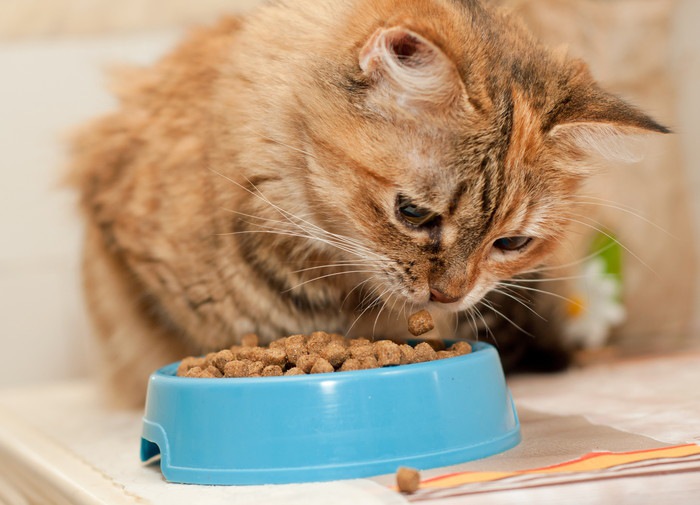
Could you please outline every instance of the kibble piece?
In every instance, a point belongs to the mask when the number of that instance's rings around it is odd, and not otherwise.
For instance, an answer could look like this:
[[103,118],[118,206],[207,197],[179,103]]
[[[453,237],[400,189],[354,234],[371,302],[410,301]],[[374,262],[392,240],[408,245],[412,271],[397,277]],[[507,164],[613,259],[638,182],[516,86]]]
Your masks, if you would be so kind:
[[352,339],[348,342],[350,347],[362,346],[366,346],[371,344],[371,341],[365,338],[354,338],[356,339]]
[[422,342],[415,346],[415,362],[423,362],[435,360],[437,356],[436,352],[430,345],[425,342]]
[[310,371],[310,373],[314,374],[319,373],[325,373],[334,372],[334,367],[325,359],[319,356]]
[[252,361],[258,361],[262,362],[266,364],[265,362],[267,358],[267,350],[261,347],[252,347],[249,359]]
[[399,347],[401,355],[400,360],[400,365],[415,363],[416,361],[416,353],[415,349],[411,346],[407,344],[400,344]]
[[202,368],[198,366],[195,366],[191,368],[185,373],[186,378],[187,377],[200,377],[200,376],[202,372]]
[[215,352],[210,352],[205,356],[204,360],[204,364],[202,368],[204,369],[210,365],[213,364],[213,361],[217,353]]
[[329,342],[326,346],[321,349],[320,356],[327,360],[334,368],[340,366],[345,360],[348,354],[346,348],[340,344],[336,342]]
[[271,349],[275,349],[277,348],[284,349],[286,340],[286,336],[278,339],[271,342],[268,346]]
[[297,367],[293,367],[288,370],[283,374],[286,376],[300,375],[304,375],[306,374],[304,371]]
[[444,341],[440,339],[429,339],[425,341],[425,342],[429,344],[435,351],[441,351],[446,349],[446,345]]
[[338,370],[341,371],[350,371],[361,370],[361,364],[359,360],[355,358],[347,358]]
[[408,320],[408,331],[415,336],[418,336],[428,332],[434,328],[434,322],[431,315],[427,310],[423,309],[410,316]]
[[237,348],[231,348],[232,354],[234,355],[234,359],[241,360],[246,360],[251,361],[255,353],[255,348],[249,347],[238,346]]
[[472,346],[467,342],[463,341],[459,341],[450,346],[449,350],[455,352],[460,355],[468,354],[472,352]]
[[183,359],[178,366],[177,373],[178,376],[185,376],[190,369],[194,367],[200,367],[200,370],[204,363],[204,359],[200,357],[194,357],[190,356]]
[[349,355],[353,358],[360,359],[371,356],[374,356],[374,347],[368,344],[364,345],[351,346],[349,349]]
[[299,357],[296,361],[296,366],[302,370],[306,373],[310,373],[312,368],[316,362],[319,357],[317,354],[306,354]]
[[253,333],[248,333],[250,334],[246,334],[241,337],[241,345],[245,347],[254,347],[258,346],[259,340],[259,338],[257,334]]
[[374,343],[375,352],[375,356],[380,367],[399,365],[401,362],[401,351],[398,344],[388,340],[381,340]]
[[248,362],[243,360],[236,359],[227,363],[224,368],[224,377],[234,377],[239,378],[248,376]]
[[268,348],[265,352],[262,361],[269,365],[278,365],[282,367],[286,364],[287,358],[284,349],[278,348]]
[[396,477],[396,481],[399,491],[403,493],[414,493],[420,488],[420,474],[418,470],[406,467],[401,467],[397,470]]
[[219,378],[223,377],[223,373],[220,369],[213,365],[210,365],[203,371],[209,374],[213,377]]
[[330,340],[331,342],[335,342],[339,343],[345,347],[347,347],[351,344],[348,338],[342,335],[335,333],[331,333],[330,335],[329,333]]
[[436,352],[436,359],[441,360],[439,359],[444,359],[454,357],[458,354],[454,351],[444,350],[440,350]]
[[212,365],[221,371],[223,371],[225,364],[234,359],[234,355],[230,349],[224,349],[224,350],[217,352],[214,356],[212,360]]
[[322,331],[318,331],[310,334],[307,340],[307,348],[310,353],[314,353],[319,354],[324,347],[331,342],[331,336],[327,333]]
[[[212,365],[206,368],[208,369],[202,370],[202,371],[198,377],[199,378],[219,378],[222,376],[220,371],[218,371],[218,369]],[[215,370],[217,371],[219,375],[218,376],[211,370]]]
[[372,355],[373,356],[368,356],[360,358],[359,359],[360,368],[363,369],[368,369],[379,368],[379,365],[377,359]]
[[262,369],[261,376],[265,377],[276,376],[282,376],[283,372],[282,368],[278,365],[267,365]]
[[308,354],[308,350],[305,342],[306,338],[304,335],[294,335],[287,338],[285,342],[285,352],[286,352],[288,361],[292,363],[296,363],[297,359],[304,354]]
[[266,364],[261,361],[252,361],[248,366],[248,371],[250,376],[257,376],[261,375],[263,369],[264,369],[265,365]]

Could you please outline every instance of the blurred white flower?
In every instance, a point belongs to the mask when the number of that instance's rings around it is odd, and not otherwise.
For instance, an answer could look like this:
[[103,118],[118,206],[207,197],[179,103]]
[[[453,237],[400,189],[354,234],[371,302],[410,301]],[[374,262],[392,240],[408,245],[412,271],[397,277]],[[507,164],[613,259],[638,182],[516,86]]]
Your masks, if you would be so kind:
[[623,322],[626,316],[624,307],[619,300],[619,295],[621,287],[619,277],[607,274],[605,261],[598,256],[584,263],[583,274],[576,284],[566,308],[568,319],[564,329],[566,338],[571,342],[583,348],[594,349],[605,346],[609,337],[611,328]]

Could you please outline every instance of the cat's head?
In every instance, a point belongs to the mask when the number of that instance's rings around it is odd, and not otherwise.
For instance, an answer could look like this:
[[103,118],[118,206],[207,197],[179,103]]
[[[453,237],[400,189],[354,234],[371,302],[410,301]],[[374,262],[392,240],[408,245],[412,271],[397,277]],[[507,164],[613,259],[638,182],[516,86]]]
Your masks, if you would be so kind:
[[323,99],[308,100],[307,149],[314,155],[310,162],[312,187],[329,225],[354,238],[366,248],[378,294],[401,296],[417,306],[433,301],[450,310],[463,310],[476,302],[499,281],[527,271],[542,263],[562,240],[566,226],[578,217],[572,214],[572,203],[579,185],[588,173],[585,161],[592,150],[608,153],[625,133],[667,132],[666,128],[597,85],[584,63],[542,48],[509,16],[488,10],[476,2],[405,2],[366,2],[354,23],[342,37],[334,70],[318,72]]

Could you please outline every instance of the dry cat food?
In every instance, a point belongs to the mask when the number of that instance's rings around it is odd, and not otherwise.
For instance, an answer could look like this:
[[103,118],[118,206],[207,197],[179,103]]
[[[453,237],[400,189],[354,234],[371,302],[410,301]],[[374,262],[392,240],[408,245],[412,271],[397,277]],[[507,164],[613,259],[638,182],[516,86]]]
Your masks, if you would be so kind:
[[415,336],[419,336],[424,334],[433,329],[434,329],[434,322],[430,313],[426,310],[420,310],[409,317],[408,322],[408,331]]
[[396,482],[398,490],[403,493],[414,493],[419,489],[420,483],[420,474],[418,470],[406,467],[400,467],[396,473]]
[[364,338],[349,339],[341,335],[318,331],[308,335],[294,335],[273,341],[266,347],[258,347],[258,338],[253,333],[242,338],[242,344],[216,352],[209,353],[204,357],[188,357],[182,360],[177,371],[178,376],[202,378],[229,378],[298,375],[367,369],[424,362],[471,353],[471,346],[466,342],[456,342],[447,349],[442,341],[421,342],[414,346],[387,340],[371,341]]

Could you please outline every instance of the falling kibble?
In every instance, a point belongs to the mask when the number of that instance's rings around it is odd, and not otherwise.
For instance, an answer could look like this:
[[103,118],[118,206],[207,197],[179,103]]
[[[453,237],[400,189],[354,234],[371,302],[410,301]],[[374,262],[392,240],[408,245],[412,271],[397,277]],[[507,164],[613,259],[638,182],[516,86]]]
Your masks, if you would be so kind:
[[435,328],[433,319],[430,313],[425,309],[417,312],[410,316],[408,320],[408,331],[415,336],[420,336]]

